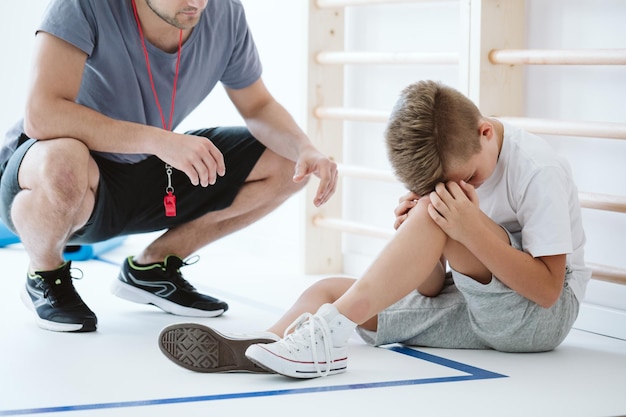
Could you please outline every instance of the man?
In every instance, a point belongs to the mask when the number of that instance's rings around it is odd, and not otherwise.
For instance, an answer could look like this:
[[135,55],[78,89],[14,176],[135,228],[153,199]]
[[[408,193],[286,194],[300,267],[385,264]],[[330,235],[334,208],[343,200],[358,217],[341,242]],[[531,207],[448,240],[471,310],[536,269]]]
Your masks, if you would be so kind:
[[[204,246],[263,217],[304,186],[311,173],[321,178],[314,203],[321,206],[333,195],[337,180],[336,164],[319,152],[265,87],[261,78],[261,64],[239,0],[52,0],[37,32],[33,74],[24,117],[8,134],[0,155],[0,213],[5,224],[19,235],[30,260],[23,300],[36,314],[39,326],[48,330],[80,332],[97,330],[97,318],[73,288],[69,263],[62,259],[65,245],[96,242],[116,236],[168,229],[138,255],[126,259],[113,292],[130,301],[153,304],[170,313],[203,317],[219,316],[227,310],[227,303],[197,292],[179,273],[185,258]],[[209,93],[220,81],[248,127],[203,129],[183,134],[171,132]]]

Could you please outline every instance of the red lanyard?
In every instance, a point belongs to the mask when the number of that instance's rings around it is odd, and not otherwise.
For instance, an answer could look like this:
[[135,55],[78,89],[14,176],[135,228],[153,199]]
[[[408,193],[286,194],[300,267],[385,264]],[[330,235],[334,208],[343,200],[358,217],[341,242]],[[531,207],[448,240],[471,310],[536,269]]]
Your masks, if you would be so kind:
[[[163,129],[168,130],[172,130],[173,118],[179,73],[179,69],[181,57],[183,30],[180,30],[175,74],[173,84],[170,112],[169,119],[169,124],[166,124],[165,118],[162,109],[155,86],[150,65],[149,56],[140,22],[135,0],[132,0],[133,10],[139,33],[146,63],[147,70],[152,90],[159,113],[162,121]],[[165,213],[167,217],[171,217],[176,216],[176,197],[174,194],[174,189],[171,182],[172,168],[167,162],[165,165],[167,180],[166,194],[164,200]]]

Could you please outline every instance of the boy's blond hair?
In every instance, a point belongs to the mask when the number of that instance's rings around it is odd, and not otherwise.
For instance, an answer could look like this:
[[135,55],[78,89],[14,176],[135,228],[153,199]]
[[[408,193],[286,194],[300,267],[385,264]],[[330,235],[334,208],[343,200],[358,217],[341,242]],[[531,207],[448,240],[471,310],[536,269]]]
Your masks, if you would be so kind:
[[434,81],[420,81],[406,87],[402,92],[391,114],[385,134],[388,156],[398,178],[410,190],[421,196],[432,192],[436,184],[446,180],[446,174],[454,165],[466,160],[481,150],[479,127],[482,117],[478,108],[466,97],[457,90]]

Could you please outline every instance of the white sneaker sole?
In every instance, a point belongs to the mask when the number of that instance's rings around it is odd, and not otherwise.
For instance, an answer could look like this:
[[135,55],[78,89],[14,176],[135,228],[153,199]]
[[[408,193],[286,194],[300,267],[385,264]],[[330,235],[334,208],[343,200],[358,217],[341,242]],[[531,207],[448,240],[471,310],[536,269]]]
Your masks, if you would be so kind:
[[125,300],[141,304],[150,304],[155,306],[168,313],[181,316],[207,318],[220,316],[226,311],[223,309],[208,311],[196,309],[179,305],[140,289],[134,287],[116,279],[112,286],[111,291],[113,294]]

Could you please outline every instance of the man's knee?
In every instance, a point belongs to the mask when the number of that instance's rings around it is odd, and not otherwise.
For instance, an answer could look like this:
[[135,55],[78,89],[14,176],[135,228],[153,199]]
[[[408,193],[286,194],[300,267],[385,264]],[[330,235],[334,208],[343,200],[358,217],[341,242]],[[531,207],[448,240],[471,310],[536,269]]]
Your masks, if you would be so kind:
[[54,140],[41,141],[34,144],[25,155],[19,170],[19,184],[22,189],[40,189],[52,197],[57,196],[60,201],[75,201],[82,198],[85,193],[97,183],[97,166],[90,156],[88,148],[80,141],[72,139],[58,139]]
[[281,194],[290,195],[295,193],[302,189],[308,182],[308,177],[304,180],[296,183],[293,179],[295,172],[295,162],[287,159],[269,150],[266,150],[253,170],[249,178],[251,181],[266,179],[268,183],[272,183],[272,189]]

